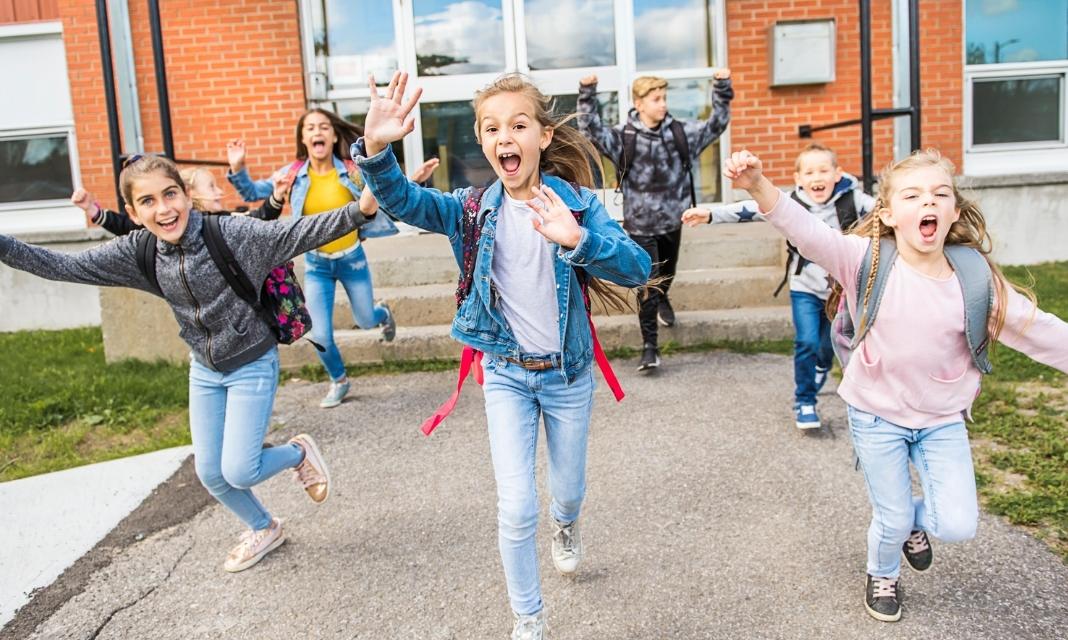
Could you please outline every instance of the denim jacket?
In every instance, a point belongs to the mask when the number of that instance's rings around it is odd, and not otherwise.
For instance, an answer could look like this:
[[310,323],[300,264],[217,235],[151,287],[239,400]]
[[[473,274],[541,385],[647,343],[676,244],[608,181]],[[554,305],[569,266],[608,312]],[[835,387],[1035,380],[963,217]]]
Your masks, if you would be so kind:
[[[583,211],[581,237],[574,250],[557,249],[554,263],[562,354],[561,370],[570,382],[592,362],[593,345],[582,292],[573,267],[582,268],[590,275],[626,287],[642,286],[648,278],[651,266],[650,256],[625,235],[591,190],[581,188],[577,193],[565,180],[543,173],[542,181],[555,191],[572,211]],[[390,147],[370,158],[366,157],[362,139],[352,146],[352,154],[365,180],[384,212],[406,223],[447,236],[458,264],[462,266],[463,254],[462,222],[463,208],[471,187],[447,193],[418,186],[404,176]],[[504,196],[503,184],[498,179],[482,195],[480,217],[485,216],[475,267],[472,290],[456,314],[450,335],[458,341],[491,356],[521,358],[521,349],[499,306],[491,276],[497,215]]]
[[[252,181],[248,169],[244,168],[237,173],[227,172],[227,178],[241,196],[248,202],[252,202],[265,199],[273,193],[274,185],[270,179]],[[290,192],[289,199],[293,215],[303,215],[303,207],[311,182],[308,174],[310,163],[305,161],[299,169]],[[359,230],[359,239],[387,236],[397,233],[397,229],[387,216],[375,216],[372,222]],[[363,188],[351,179],[344,161],[335,155],[332,159],[340,181],[349,190],[355,201],[359,200]],[[292,164],[282,167],[282,171],[288,171]]]

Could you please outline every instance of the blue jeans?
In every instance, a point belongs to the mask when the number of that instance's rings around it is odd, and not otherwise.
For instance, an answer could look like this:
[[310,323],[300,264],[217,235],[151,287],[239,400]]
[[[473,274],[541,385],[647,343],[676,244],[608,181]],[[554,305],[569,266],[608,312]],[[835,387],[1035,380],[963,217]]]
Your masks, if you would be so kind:
[[[977,529],[978,513],[975,478],[966,427],[963,421],[922,429],[909,429],[849,406],[848,413],[853,446],[864,474],[873,511],[873,517],[869,528],[867,572],[873,576],[898,577],[900,570],[902,547],[912,530],[922,530],[944,542],[956,542],[972,539]],[[913,496],[909,469],[910,459],[918,474],[924,496]]]
[[334,340],[333,316],[336,286],[339,281],[346,290],[355,323],[362,329],[368,329],[382,324],[387,318],[386,308],[374,304],[371,271],[363,248],[361,244],[351,253],[335,259],[326,258],[310,253],[305,254],[305,276],[304,289],[307,307],[312,320],[312,329],[308,339],[325,348],[324,352],[317,352],[324,367],[333,381],[345,377],[345,367],[340,353]]
[[817,391],[815,380],[816,367],[826,370],[831,367],[834,355],[830,337],[830,323],[824,311],[824,301],[815,295],[803,292],[790,291],[791,305],[795,334],[794,371],[795,379],[795,401],[800,404],[815,404]]
[[293,443],[266,449],[262,447],[268,428],[278,381],[279,362],[277,349],[272,349],[258,359],[229,373],[214,372],[195,361],[191,363],[189,377],[189,419],[197,475],[203,485],[214,497],[253,529],[264,529],[271,523],[271,515],[249,489],[285,469],[298,465],[303,460],[303,451]]
[[519,615],[531,615],[543,609],[535,536],[539,509],[535,472],[535,465],[540,416],[544,416],[548,458],[549,486],[552,498],[549,512],[558,522],[571,522],[577,519],[584,498],[587,441],[594,391],[592,368],[587,368],[569,385],[559,369],[529,371],[498,358],[487,357],[484,361],[484,389],[490,446],[498,497],[499,546],[512,609]]

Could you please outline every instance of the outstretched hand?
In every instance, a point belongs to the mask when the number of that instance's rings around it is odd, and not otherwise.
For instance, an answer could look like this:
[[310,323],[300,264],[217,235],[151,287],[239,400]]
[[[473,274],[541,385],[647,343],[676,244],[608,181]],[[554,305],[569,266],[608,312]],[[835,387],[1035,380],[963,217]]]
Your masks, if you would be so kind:
[[413,182],[422,183],[429,179],[440,163],[440,159],[436,158],[432,158],[427,160],[419,167],[413,171],[409,177]]
[[241,139],[233,139],[228,141],[226,146],[227,150],[227,159],[230,167],[231,173],[239,173],[245,166],[246,152],[245,142]]
[[744,149],[733,153],[724,161],[724,175],[732,181],[735,187],[741,188],[750,191],[755,187],[763,177],[762,171],[763,167],[761,160],[749,151]]
[[93,220],[98,210],[98,205],[95,205],[93,195],[83,188],[77,188],[71,196],[71,203],[83,210],[87,223],[87,227],[95,226]]
[[702,224],[706,224],[710,221],[711,213],[709,210],[699,207],[693,207],[684,211],[682,215],[682,222],[688,226],[693,227]]
[[373,74],[369,76],[369,82],[371,103],[366,116],[364,126],[364,136],[368,157],[380,152],[391,143],[401,139],[414,129],[414,118],[411,114],[422,93],[422,88],[416,88],[406,101],[404,96],[409,74],[397,71],[392,78],[384,96],[380,96]]
[[546,238],[567,249],[574,249],[577,245],[581,238],[581,229],[570,209],[552,189],[545,185],[532,187],[534,197],[526,202],[540,218],[536,216],[532,221],[534,228]]
[[284,203],[288,196],[289,191],[295,178],[295,174],[287,170],[283,169],[278,171],[272,176],[271,180],[273,184],[273,196],[276,201],[280,203]]

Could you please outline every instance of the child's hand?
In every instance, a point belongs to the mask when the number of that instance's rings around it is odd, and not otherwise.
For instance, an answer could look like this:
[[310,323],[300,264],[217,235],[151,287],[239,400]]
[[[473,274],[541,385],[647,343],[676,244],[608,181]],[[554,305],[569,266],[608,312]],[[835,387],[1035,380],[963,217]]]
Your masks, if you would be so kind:
[[274,187],[272,195],[277,202],[284,203],[286,200],[294,179],[296,175],[291,175],[290,171],[283,169],[276,172],[271,179],[273,183]]
[[545,185],[533,187],[534,198],[526,201],[541,218],[535,217],[532,221],[534,228],[546,238],[567,249],[574,249],[581,238],[581,229],[572,212],[552,189]]
[[759,158],[747,150],[742,150],[731,154],[724,162],[724,175],[731,180],[736,187],[751,191],[763,177],[762,170],[762,163]]
[[707,224],[710,220],[711,216],[711,212],[706,209],[698,207],[694,207],[686,210],[682,215],[682,222],[688,226],[692,227],[701,224]]
[[370,95],[371,103],[366,116],[364,127],[364,135],[367,156],[373,156],[385,149],[390,143],[401,139],[414,129],[414,116],[410,115],[422,93],[422,88],[417,88],[407,100],[403,99],[409,74],[396,71],[393,76],[384,96],[379,95],[373,74],[369,76]]
[[718,80],[730,78],[731,72],[729,68],[720,68],[715,70],[713,74],[713,78]]
[[440,159],[436,158],[432,158],[426,161],[409,176],[410,180],[417,183],[422,183],[429,179],[440,163]]
[[238,173],[245,167],[246,149],[243,139],[231,139],[227,144],[227,157],[230,167],[231,173]]
[[95,226],[94,219],[99,209],[98,205],[95,205],[93,195],[83,188],[78,188],[72,195],[70,200],[72,204],[82,209],[86,219],[87,227]]
[[596,85],[598,82],[598,77],[594,74],[589,75],[580,79],[580,86],[587,86]]

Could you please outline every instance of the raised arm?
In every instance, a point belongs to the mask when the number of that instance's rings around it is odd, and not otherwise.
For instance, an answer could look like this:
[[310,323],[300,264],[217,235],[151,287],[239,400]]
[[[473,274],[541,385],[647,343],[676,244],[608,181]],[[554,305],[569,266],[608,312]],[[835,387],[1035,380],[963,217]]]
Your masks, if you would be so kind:
[[1007,298],[1005,323],[999,337],[999,341],[1041,363],[1059,370],[1068,374],[1068,323],[1057,316],[1039,309],[1026,297],[1007,285],[1004,294]]
[[593,143],[596,148],[618,166],[620,165],[623,146],[621,133],[614,128],[605,126],[600,117],[599,103],[597,97],[597,76],[587,76],[580,83],[577,105],[578,118],[576,118],[579,131]]
[[274,190],[274,183],[271,179],[253,181],[245,165],[246,151],[244,140],[235,139],[227,142],[227,154],[230,167],[227,173],[227,179],[247,203],[262,200],[270,196]]
[[714,73],[713,92],[713,107],[710,115],[705,121],[688,121],[684,123],[684,128],[687,134],[691,155],[695,158],[706,148],[723,134],[729,123],[731,115],[730,108],[730,103],[734,96],[729,69],[719,69]]

